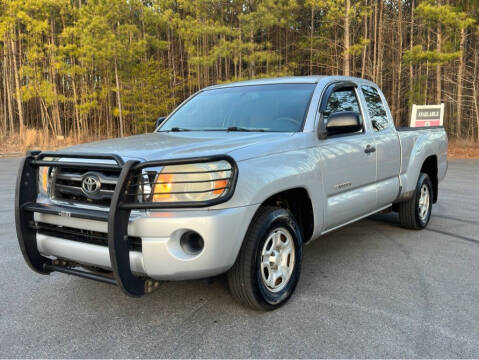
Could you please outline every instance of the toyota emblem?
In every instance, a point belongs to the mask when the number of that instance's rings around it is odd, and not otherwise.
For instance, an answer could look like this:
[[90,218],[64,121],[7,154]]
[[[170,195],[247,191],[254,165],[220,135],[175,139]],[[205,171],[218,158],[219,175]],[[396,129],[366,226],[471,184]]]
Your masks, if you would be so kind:
[[92,174],[88,174],[83,178],[82,183],[82,189],[86,195],[94,195],[99,191],[101,187],[101,183],[99,177],[96,175]]

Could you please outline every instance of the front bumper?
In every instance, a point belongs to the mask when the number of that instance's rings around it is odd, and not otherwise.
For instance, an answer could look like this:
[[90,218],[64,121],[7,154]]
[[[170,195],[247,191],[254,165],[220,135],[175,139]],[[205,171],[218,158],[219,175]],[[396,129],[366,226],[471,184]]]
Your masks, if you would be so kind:
[[[213,210],[208,208],[232,197],[237,176],[237,165],[231,157],[224,155],[197,158],[143,162],[131,160],[125,163],[115,154],[70,154],[30,152],[22,161],[16,183],[15,216],[17,234],[22,253],[28,265],[35,271],[42,274],[57,271],[116,284],[128,295],[141,296],[150,291],[152,286],[147,277],[158,279],[187,279],[211,276],[226,271],[234,262],[247,228],[258,206]],[[206,162],[225,159],[232,165],[232,180],[227,195],[219,199],[195,203],[135,203],[135,194],[128,190],[140,176],[142,168],[149,167],[182,164],[190,162]],[[37,203],[37,175],[39,166],[68,167],[108,170],[119,174],[108,211],[93,210],[72,206]],[[57,236],[38,232],[38,223],[95,231],[106,236],[104,246],[78,242]],[[178,245],[181,234],[188,230],[194,230],[203,237],[204,245],[203,250],[194,256],[189,255]],[[92,265],[111,269],[113,277],[105,277],[75,269],[76,263]],[[76,162],[72,161],[51,161],[44,158],[53,156],[59,158],[108,159],[116,164]],[[141,237],[142,251],[131,251],[129,236]],[[177,208],[172,211],[166,207]],[[198,209],[190,209],[196,205]]]
[[[209,277],[223,273],[233,265],[242,243],[248,225],[258,206],[241,207],[217,210],[190,210],[170,212],[152,212],[145,216],[131,217],[128,225],[127,236],[141,238],[141,251],[129,251],[130,268],[135,275],[146,276],[158,280],[182,280]],[[69,240],[42,234],[36,234],[36,241],[39,252],[45,256],[52,256],[102,268],[111,269],[110,255],[108,247]],[[34,216],[35,222],[57,225],[104,233],[108,233],[108,223],[100,221],[68,217],[36,212]],[[190,230],[197,232],[204,240],[204,248],[199,254],[191,255],[183,251],[179,243],[182,234]]]

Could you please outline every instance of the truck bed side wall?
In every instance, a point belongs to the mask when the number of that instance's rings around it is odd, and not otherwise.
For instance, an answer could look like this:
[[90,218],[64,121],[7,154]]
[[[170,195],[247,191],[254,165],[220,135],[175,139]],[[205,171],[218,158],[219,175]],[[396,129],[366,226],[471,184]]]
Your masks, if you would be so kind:
[[438,172],[438,181],[440,182],[445,176],[447,169],[447,153],[448,141],[444,128],[435,128],[431,129],[426,128],[422,129],[417,129],[413,131],[398,131],[401,147],[401,155],[402,159],[400,175],[402,189],[401,194],[401,198],[407,198],[411,196],[416,187],[417,182],[422,166],[427,158],[431,156],[437,156]]

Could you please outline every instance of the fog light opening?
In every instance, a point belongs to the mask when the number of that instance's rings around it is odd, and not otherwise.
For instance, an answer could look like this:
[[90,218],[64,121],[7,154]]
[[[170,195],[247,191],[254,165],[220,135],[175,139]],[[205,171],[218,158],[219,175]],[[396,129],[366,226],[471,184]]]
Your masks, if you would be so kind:
[[193,231],[188,231],[181,235],[180,241],[180,245],[184,252],[190,255],[196,255],[200,253],[203,249],[204,247],[204,241],[202,237],[197,233]]

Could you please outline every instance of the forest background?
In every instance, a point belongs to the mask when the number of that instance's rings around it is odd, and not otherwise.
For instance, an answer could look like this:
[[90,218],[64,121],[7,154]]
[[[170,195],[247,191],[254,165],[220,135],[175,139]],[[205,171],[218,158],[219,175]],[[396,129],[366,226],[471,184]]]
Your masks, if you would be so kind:
[[157,117],[166,115],[188,96],[207,85],[256,78],[294,75],[341,74],[371,79],[382,88],[389,103],[397,126],[408,125],[412,104],[430,104],[445,103],[445,127],[450,138],[472,145],[479,144],[479,0],[147,0],[0,0],[0,153],[34,147],[49,148],[102,138],[123,136],[151,131]]

